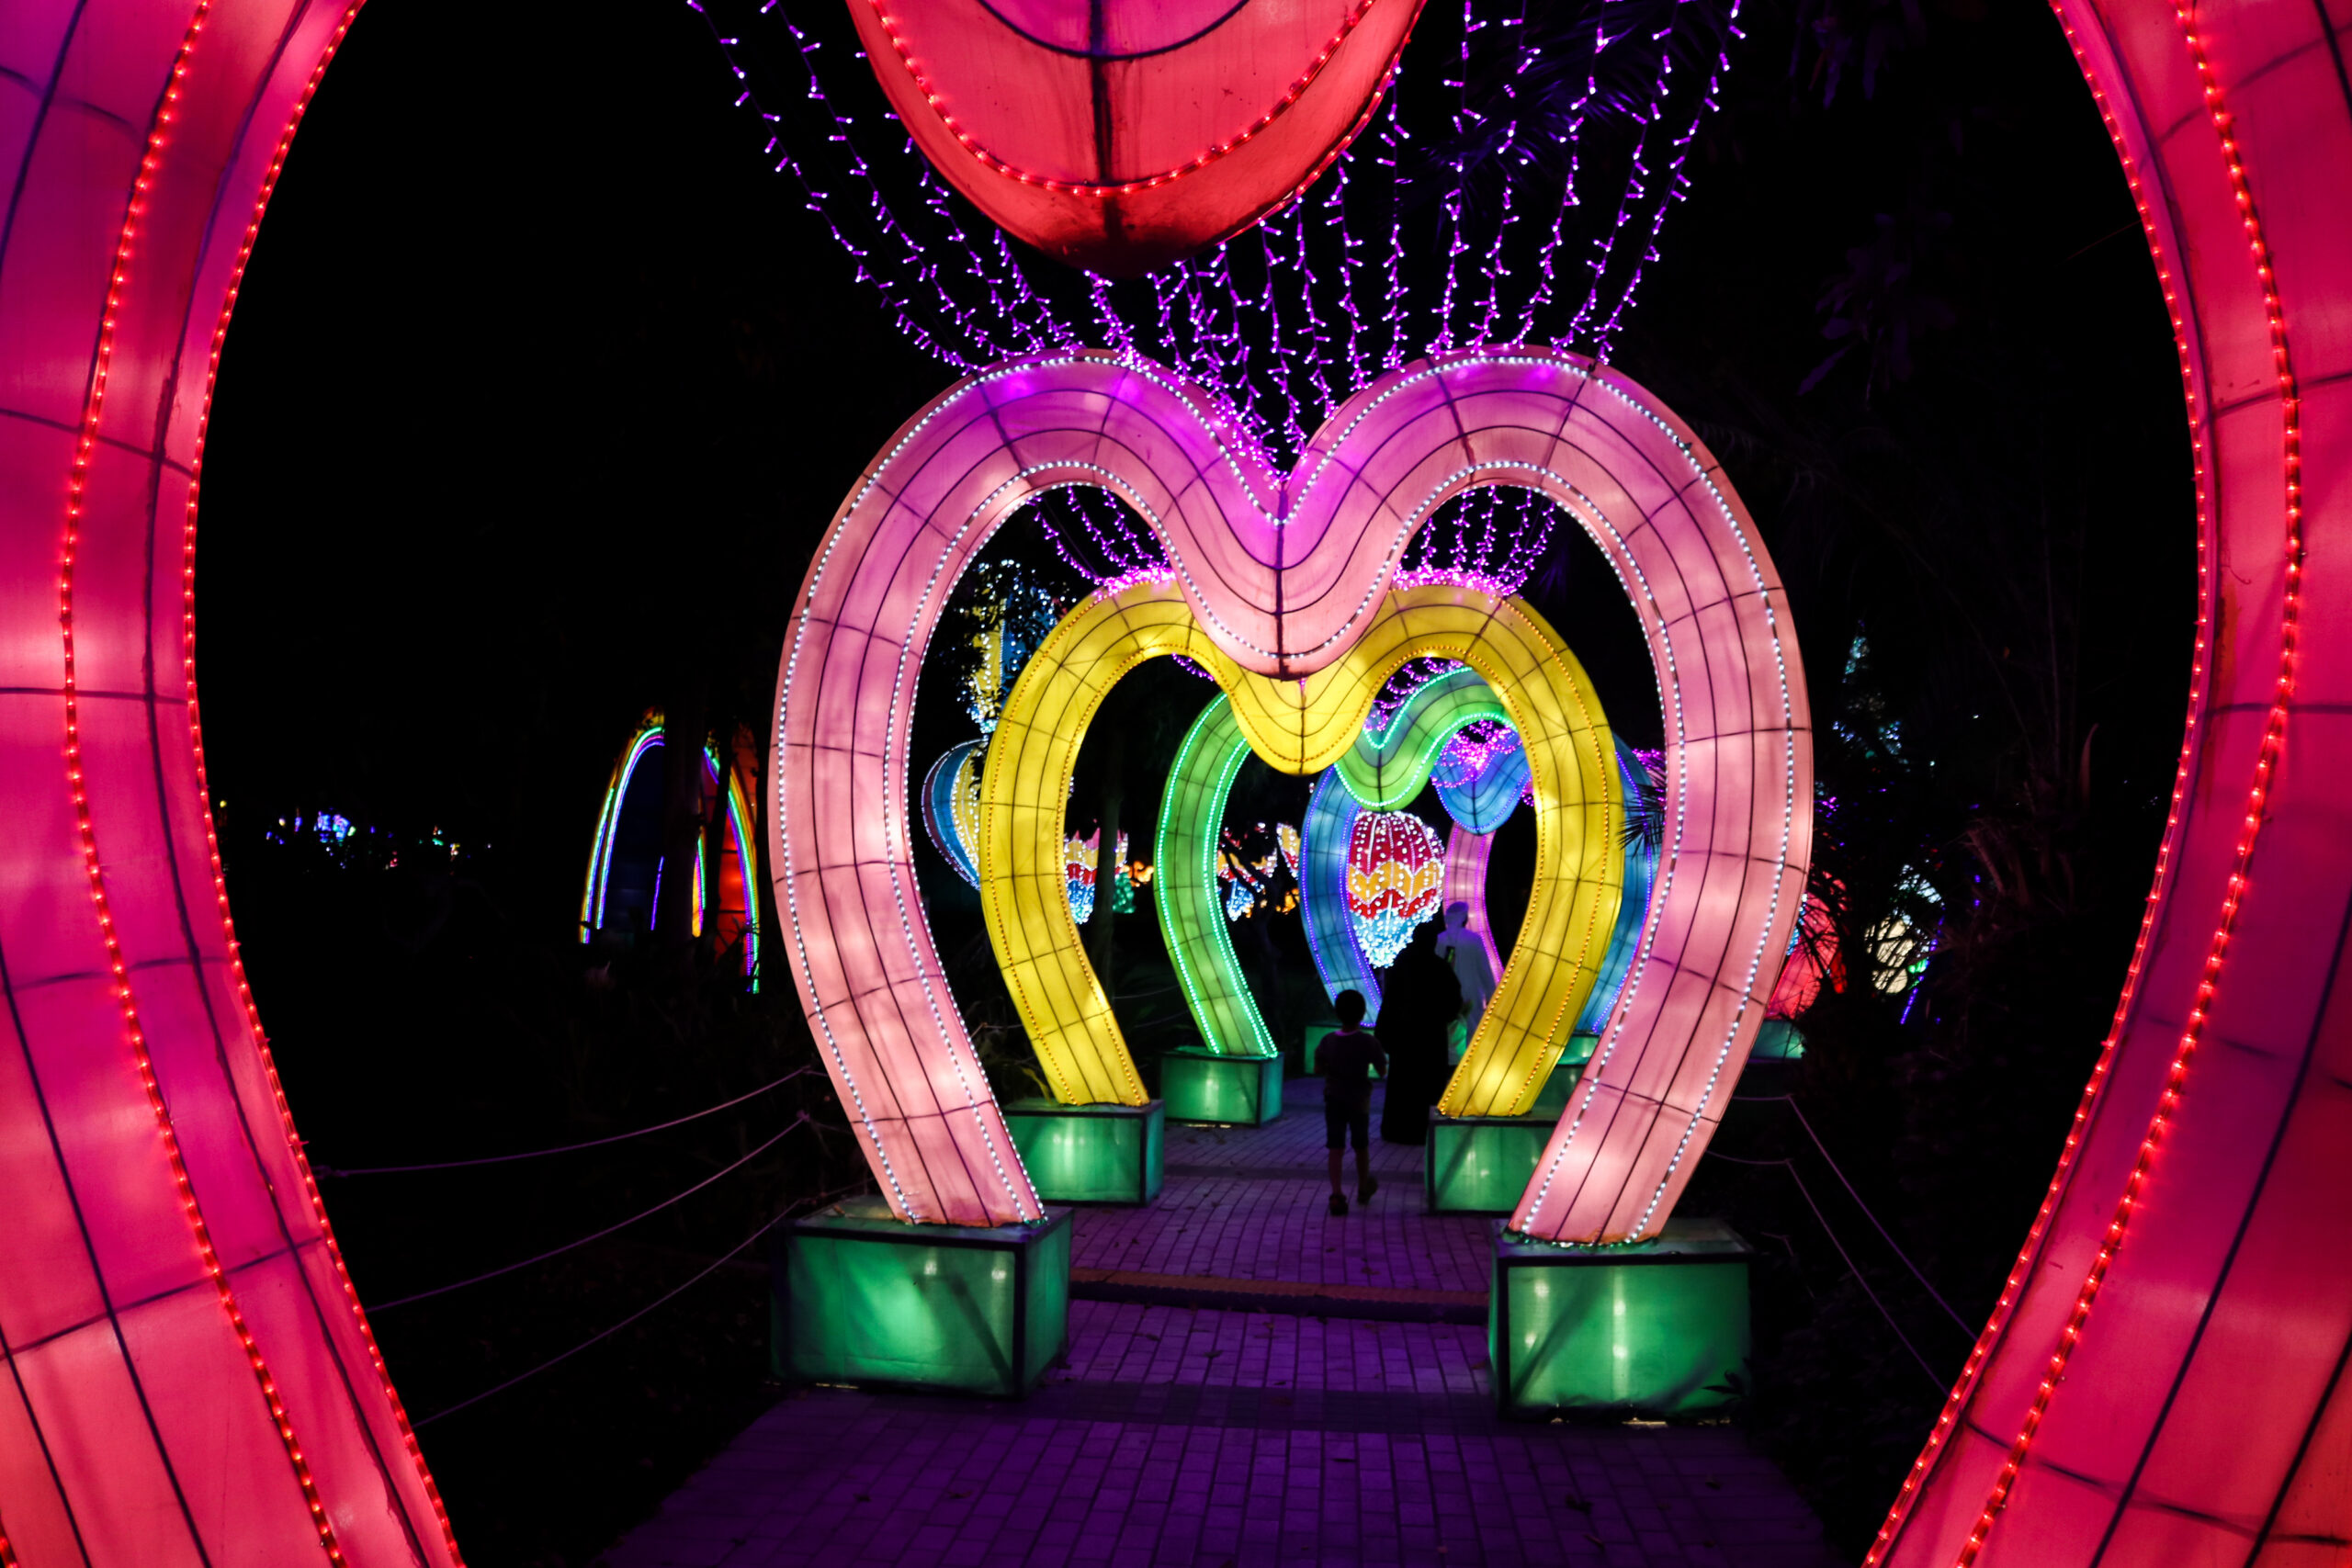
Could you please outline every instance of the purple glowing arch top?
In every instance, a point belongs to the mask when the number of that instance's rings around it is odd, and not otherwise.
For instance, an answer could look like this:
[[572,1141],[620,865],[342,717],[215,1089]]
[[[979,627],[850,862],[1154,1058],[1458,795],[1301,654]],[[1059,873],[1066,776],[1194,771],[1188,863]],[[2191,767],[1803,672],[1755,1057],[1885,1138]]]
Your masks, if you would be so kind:
[[[0,985],[9,1003],[0,1074],[0,1555],[22,1564],[457,1562],[457,1544],[343,1269],[244,984],[213,851],[194,696],[193,525],[210,384],[236,285],[288,137],[353,11],[299,0],[19,0],[0,37],[0,150],[12,196],[0,233]],[[2327,1560],[2352,1533],[2352,1035],[2335,995],[2352,911],[2352,98],[2329,12],[2233,0],[2186,9],[2065,0],[2059,9],[2132,178],[2175,321],[2199,465],[2204,593],[2187,736],[2157,880],[2115,1029],[2015,1273],[1871,1556],[1907,1568],[1984,1562],[2044,1568],[2209,1561],[2280,1568]],[[1215,497],[1280,490],[1204,442],[1100,423],[1116,393],[1060,388],[1064,421],[1030,417],[1010,469],[962,426],[902,492],[981,535],[1002,513],[1000,488],[1105,479],[1106,451],[1171,529]],[[831,933],[919,1016],[938,977],[899,898],[904,860],[816,861],[803,837],[795,866],[803,913],[835,899]],[[825,1042],[891,1089],[863,1111],[905,1121],[889,1137],[956,1170],[994,1108],[943,1091],[956,1074],[856,1014],[886,998],[814,993],[854,1034]],[[904,811],[903,754],[850,725],[855,697],[900,724],[888,678],[809,710],[785,741],[812,791],[816,747],[872,788],[876,815]],[[898,654],[921,573],[838,594],[797,627],[794,658]],[[1597,377],[1558,401],[1599,460],[1680,462]],[[1035,1211],[1017,1169],[942,1189]],[[1277,564],[1232,562],[1241,602],[1310,558],[1286,547]],[[1283,616],[1254,639],[1293,660],[1327,634]],[[1360,468],[1372,490],[1403,487],[1412,464],[1383,445]],[[958,438],[985,469],[962,491],[945,478]],[[1662,622],[1690,632],[1713,600],[1690,593]],[[801,931],[786,959],[805,986],[820,960]],[[1540,386],[1566,368],[1542,363],[1493,371]],[[1467,434],[1457,466],[1514,445]],[[1678,670],[1684,692],[1711,689],[1727,671]],[[906,835],[871,820],[858,829],[877,852]]]

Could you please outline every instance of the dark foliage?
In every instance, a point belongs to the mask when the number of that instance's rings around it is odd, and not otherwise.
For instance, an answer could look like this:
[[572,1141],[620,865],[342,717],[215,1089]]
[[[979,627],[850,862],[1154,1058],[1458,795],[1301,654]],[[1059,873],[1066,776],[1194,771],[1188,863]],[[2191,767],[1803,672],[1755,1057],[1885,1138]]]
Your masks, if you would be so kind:
[[[1745,13],[1748,50],[1623,363],[1694,422],[1742,488],[1784,575],[1809,673],[1819,782],[1814,891],[1829,908],[1848,981],[1804,1018],[1809,1055],[1782,1082],[1877,1214],[1973,1329],[1989,1310],[2045,1187],[2115,1002],[2150,879],[2179,740],[2194,614],[2194,514],[2187,441],[2165,316],[2116,161],[2051,16],[2036,7],[1826,3]],[[1727,1156],[1791,1159],[1917,1357],[1861,1291],[1787,1171],[1709,1161],[1690,1198],[1782,1254],[1761,1277],[1755,1427],[1850,1551],[1868,1544],[1970,1342],[1886,1247],[1781,1104],[1737,1106],[1721,1145]]]

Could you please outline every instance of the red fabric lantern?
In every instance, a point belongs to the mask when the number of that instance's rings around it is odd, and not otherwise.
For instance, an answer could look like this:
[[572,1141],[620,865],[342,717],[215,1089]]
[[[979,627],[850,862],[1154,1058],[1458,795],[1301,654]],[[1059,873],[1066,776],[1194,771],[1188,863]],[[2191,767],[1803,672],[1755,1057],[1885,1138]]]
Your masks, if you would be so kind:
[[1374,968],[1388,968],[1418,926],[1436,914],[1442,895],[1444,847],[1433,830],[1417,816],[1402,812],[1369,812],[1357,817],[1350,834],[1346,901],[1360,945]]
[[1135,276],[1241,231],[1312,183],[1368,120],[1420,8],[1419,0],[1101,0],[1083,7],[1043,0],[849,1],[876,77],[918,147],[946,179],[1010,234],[1064,262],[1114,276]]

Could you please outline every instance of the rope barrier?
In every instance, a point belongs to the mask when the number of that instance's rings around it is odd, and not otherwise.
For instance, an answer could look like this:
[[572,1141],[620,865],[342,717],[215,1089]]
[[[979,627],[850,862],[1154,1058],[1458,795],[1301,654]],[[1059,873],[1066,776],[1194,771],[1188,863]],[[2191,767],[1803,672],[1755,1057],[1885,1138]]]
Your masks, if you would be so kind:
[[1734,1096],[1736,1100],[1756,1102],[1783,1102],[1789,1107],[1822,1157],[1894,1253],[1972,1344],[1978,1332],[1955,1311],[1898,1245],[1830,1155],[1792,1095],[1773,1096]]
[[805,1066],[729,1100],[663,1122],[625,1133],[570,1145],[517,1153],[460,1160],[378,1168],[340,1168],[314,1162],[313,1168],[322,1177],[345,1178],[467,1168],[571,1153],[622,1142],[673,1128],[728,1110],[815,1070]]
[[[755,1244],[776,1224],[797,1215],[789,1214],[773,1217],[696,1274],[618,1322],[531,1369],[412,1423],[412,1429],[418,1429],[488,1399],[545,1371],[622,1331],[709,1277]],[[865,1182],[853,1187],[834,1190],[803,1204],[798,1213],[808,1213],[849,1193],[863,1190]]]
[[778,1143],[792,1131],[810,1121],[805,1112],[752,1151],[701,1181],[623,1221],[537,1255],[481,1274],[368,1307],[368,1312],[379,1314],[491,1280],[553,1258],[620,1231],[670,1207],[729,1175]]
[[1776,1167],[1786,1170],[1853,1278],[1933,1385],[1939,1391],[1945,1390],[1948,1381],[1939,1374],[1905,1333],[1858,1267],[1823,1214],[1792,1163],[1788,1160],[1749,1160],[1725,1155],[1711,1149],[1710,1156],[1737,1165],[1755,1168]]

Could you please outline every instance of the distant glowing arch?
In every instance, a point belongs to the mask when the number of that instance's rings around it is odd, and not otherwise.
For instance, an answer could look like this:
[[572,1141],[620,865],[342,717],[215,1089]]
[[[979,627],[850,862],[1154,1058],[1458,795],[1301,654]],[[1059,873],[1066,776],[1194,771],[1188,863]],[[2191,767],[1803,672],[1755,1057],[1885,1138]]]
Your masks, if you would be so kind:
[[1669,1214],[1763,1021],[1763,1001],[1784,953],[1810,848],[1810,735],[1802,673],[1778,578],[1737,498],[1698,441],[1631,381],[1564,353],[1511,348],[1455,353],[1393,371],[1341,406],[1286,476],[1273,473],[1198,389],[1136,358],[1065,352],[1010,362],[967,379],[910,420],[845,502],[801,589],[779,671],[770,858],[797,977],[817,1036],[889,1200],[905,1217],[1001,1223],[1037,1212],[921,917],[910,829],[911,687],[947,593],[1001,522],[1042,490],[1080,483],[1111,490],[1159,536],[1183,604],[1209,642],[1241,670],[1295,684],[1346,660],[1384,604],[1403,547],[1436,507],[1470,487],[1506,484],[1542,491],[1576,518],[1612,563],[1644,627],[1665,702],[1670,855],[1635,977],[1513,1223],[1547,1237],[1620,1240],[1646,1234]]
[[[736,758],[722,761],[718,746],[707,742],[701,752],[704,807],[718,818],[719,854],[716,869],[707,864],[706,841],[698,838],[690,903],[691,935],[701,939],[708,927],[721,953],[741,947],[740,970],[756,987],[759,972],[759,931],[752,897],[758,879],[757,838],[752,833],[752,786],[746,767]],[[587,944],[608,924],[616,855],[620,850],[627,812],[646,765],[666,749],[667,734],[662,714],[649,711],[616,761],[602,805],[592,845],[580,912],[580,942]],[[650,934],[658,915],[662,871],[656,845],[656,864],[644,889],[645,919],[635,934]]]
[[1539,871],[1520,953],[1448,1095],[1476,1114],[1510,1113],[1533,1101],[1600,970],[1617,917],[1623,800],[1612,738],[1589,680],[1550,626],[1526,604],[1444,584],[1393,590],[1343,658],[1298,681],[1270,681],[1240,670],[1203,631],[1174,581],[1157,579],[1099,596],[1070,613],[1034,654],[1005,705],[982,779],[980,874],[988,931],[1025,1028],[1057,1095],[1069,1101],[1144,1100],[1139,1077],[1057,888],[1063,806],[1083,736],[1120,676],[1148,658],[1183,655],[1210,671],[1223,693],[1193,728],[1173,773],[1182,797],[1164,803],[1155,874],[1167,939],[1204,1043],[1225,1054],[1271,1055],[1273,1047],[1235,963],[1206,852],[1216,831],[1212,814],[1249,751],[1282,773],[1309,776],[1363,749],[1366,715],[1393,671],[1416,657],[1460,660],[1485,677],[1453,705],[1430,705],[1420,731],[1399,727],[1364,786],[1417,794],[1443,736],[1479,716],[1504,716],[1520,730],[1535,779]]
[[[1368,730],[1314,786],[1303,828],[1304,853],[1300,874],[1302,919],[1317,972],[1331,999],[1351,988],[1365,999],[1367,1020],[1376,1022],[1385,996],[1377,970],[1361,947],[1347,905],[1350,835],[1363,810],[1401,807],[1433,780],[1447,748],[1467,726],[1484,720],[1503,726],[1514,739],[1514,750],[1505,761],[1457,784],[1438,781],[1440,800],[1459,829],[1488,836],[1516,808],[1531,775],[1507,710],[1476,670],[1442,672],[1411,691],[1377,734]],[[1464,876],[1476,881],[1473,923],[1498,980],[1506,967],[1484,920],[1483,881],[1486,855],[1465,850],[1458,863],[1449,848],[1446,886]]]

